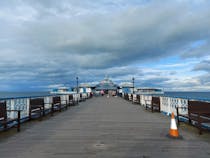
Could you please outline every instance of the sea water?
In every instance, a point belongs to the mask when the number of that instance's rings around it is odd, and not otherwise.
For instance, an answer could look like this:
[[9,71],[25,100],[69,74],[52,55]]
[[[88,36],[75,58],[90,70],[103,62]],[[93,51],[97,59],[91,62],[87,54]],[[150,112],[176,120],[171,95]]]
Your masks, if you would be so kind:
[[[165,91],[164,96],[170,97],[181,98],[187,99],[202,100],[210,101],[210,92],[166,92]],[[50,92],[45,92],[41,91],[43,92],[0,92],[0,99],[5,98],[11,98],[24,97],[28,97],[45,96],[50,95]]]
[[0,99],[6,98],[10,98],[25,97],[32,97],[45,96],[50,95],[50,92],[0,92]]
[[210,92],[166,92],[165,91],[164,96],[170,97],[181,98],[188,99],[199,100],[210,101]]

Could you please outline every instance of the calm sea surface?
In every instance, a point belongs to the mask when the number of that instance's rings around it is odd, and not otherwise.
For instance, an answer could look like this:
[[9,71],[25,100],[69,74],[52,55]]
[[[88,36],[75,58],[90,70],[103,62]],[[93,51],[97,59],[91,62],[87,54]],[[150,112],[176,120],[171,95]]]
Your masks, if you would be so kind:
[[0,99],[3,98],[9,98],[24,97],[28,97],[35,96],[33,97],[38,96],[43,96],[50,95],[50,93],[48,92],[0,92]]
[[164,96],[173,97],[183,98],[188,99],[203,100],[210,101],[210,92],[165,92]]
[[[165,92],[164,96],[173,97],[184,98],[189,99],[202,100],[206,100],[210,101],[210,92]],[[48,92],[0,92],[0,98],[9,98],[22,97],[39,96],[43,96],[51,94]]]

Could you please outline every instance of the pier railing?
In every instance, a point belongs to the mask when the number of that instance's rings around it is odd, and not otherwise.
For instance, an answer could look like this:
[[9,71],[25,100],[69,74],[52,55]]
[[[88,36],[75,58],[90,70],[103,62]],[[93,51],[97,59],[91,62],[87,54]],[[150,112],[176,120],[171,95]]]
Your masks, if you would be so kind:
[[[188,99],[180,98],[159,96],[160,98],[160,111],[165,114],[168,115],[170,115],[173,111],[176,116],[176,107],[181,107],[179,113],[182,114],[187,114],[188,112]],[[137,103],[143,106],[150,105],[151,105],[152,99],[152,95],[148,95],[130,94],[122,94],[123,97],[128,95],[129,96],[129,100],[133,102],[133,103]]]
[[[49,112],[52,107],[52,98],[55,96],[59,96],[61,100],[61,104],[65,104],[69,102],[69,94],[63,94],[61,95],[55,95],[37,96],[22,97],[10,98],[4,98],[0,99],[0,101],[6,101],[6,106],[8,111],[11,110],[20,110],[21,112],[21,120],[24,121],[28,119],[29,117],[29,111],[30,103],[30,99],[39,98],[44,98],[44,102],[45,110]],[[73,95],[73,101],[76,102],[81,101],[90,97],[90,94],[86,93],[82,93],[76,94],[76,93],[71,95]],[[9,111],[11,112],[7,112],[7,117],[12,119],[17,117],[17,113],[13,111]]]
[[188,99],[177,98],[167,97],[160,97],[160,105],[161,111],[167,114],[168,115],[172,113],[173,112],[176,116],[177,112],[176,114],[176,109],[177,107],[181,107],[179,113],[182,114],[188,114]]

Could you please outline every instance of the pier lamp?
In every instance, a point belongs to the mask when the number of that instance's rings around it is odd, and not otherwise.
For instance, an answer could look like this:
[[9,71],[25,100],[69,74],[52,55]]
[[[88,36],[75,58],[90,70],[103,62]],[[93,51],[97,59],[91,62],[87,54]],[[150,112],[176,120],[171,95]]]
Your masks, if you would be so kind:
[[79,101],[78,98],[78,94],[79,90],[78,85],[78,79],[79,79],[77,75],[76,79],[77,85],[77,105]]
[[133,76],[132,80],[133,86],[133,95],[134,93],[134,82],[135,78]]
[[77,95],[79,91],[78,86],[78,79],[80,78],[76,77],[77,87]]

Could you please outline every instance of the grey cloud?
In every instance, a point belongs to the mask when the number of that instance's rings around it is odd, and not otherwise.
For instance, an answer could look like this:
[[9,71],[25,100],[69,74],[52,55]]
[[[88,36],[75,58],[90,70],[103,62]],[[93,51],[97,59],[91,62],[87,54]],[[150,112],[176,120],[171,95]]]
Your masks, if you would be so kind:
[[134,9],[132,8],[121,13],[116,13],[113,15],[96,15],[79,19],[63,19],[53,18],[40,23],[40,22],[29,23],[20,35],[23,41],[30,41],[32,50],[38,47],[49,53],[58,52],[62,55],[67,54],[87,55],[86,62],[81,59],[81,65],[85,67],[92,67],[89,61],[94,60],[96,53],[98,57],[94,65],[96,67],[103,67],[115,64],[119,65],[128,64],[137,61],[153,61],[170,55],[179,53],[181,49],[185,48],[190,43],[200,39],[209,37],[209,27],[210,23],[207,19],[210,15],[206,10],[199,10],[194,13],[192,11],[186,4],[182,5],[176,5],[172,6],[173,3],[166,3],[163,8],[157,7],[155,3],[144,8],[138,7]]
[[[178,56],[188,57],[207,56],[210,49],[209,45],[210,23],[209,18],[210,14],[208,6],[210,2],[206,1],[201,2],[185,0],[186,1],[167,1],[163,3],[162,1],[136,1],[128,2],[124,0],[110,1],[93,1],[89,0],[83,1],[69,1],[33,0],[25,1],[21,0],[12,2],[0,1],[0,18],[1,22],[0,29],[1,36],[0,41],[1,73],[7,72],[5,79],[17,75],[17,80],[37,80],[54,84],[58,84],[62,81],[66,83],[74,82],[76,76],[80,76],[81,80],[90,81],[103,78],[107,74],[114,78],[121,78],[117,81],[125,80],[134,76],[138,79],[149,75],[154,77],[139,80],[141,85],[166,85],[170,78],[164,77],[164,73],[154,73],[146,74],[131,64],[144,64],[148,62],[155,62],[166,57],[177,55]],[[207,40],[205,45],[191,49],[191,44],[199,40]],[[208,62],[207,65],[197,65],[194,70],[207,70]],[[185,52],[183,56],[183,50],[189,50]]]
[[203,60],[205,61],[201,61],[199,64],[195,65],[196,66],[192,69],[195,71],[204,71],[210,73],[210,60]]
[[208,86],[209,89],[210,85],[210,74],[204,74],[206,75],[202,75],[198,77],[198,78],[203,86],[206,87],[204,86]]
[[170,80],[166,81],[163,85],[163,88],[167,91],[199,91],[206,90],[206,88],[202,86],[199,80],[194,78],[191,79],[186,81],[184,80]]
[[100,80],[107,76],[113,79],[114,81],[117,77],[119,79],[128,78],[126,79],[132,78],[128,76],[142,75],[141,74],[143,73],[134,67],[126,66],[122,67],[116,67],[100,69],[89,69],[85,71],[81,70],[78,71],[79,76],[82,78],[86,78],[86,80],[91,80],[91,81],[95,79]]
[[170,80],[170,78],[164,77],[153,77],[155,78],[151,78],[136,80],[139,82],[136,84],[142,87],[154,87],[161,88],[165,87],[166,83],[164,83]]

